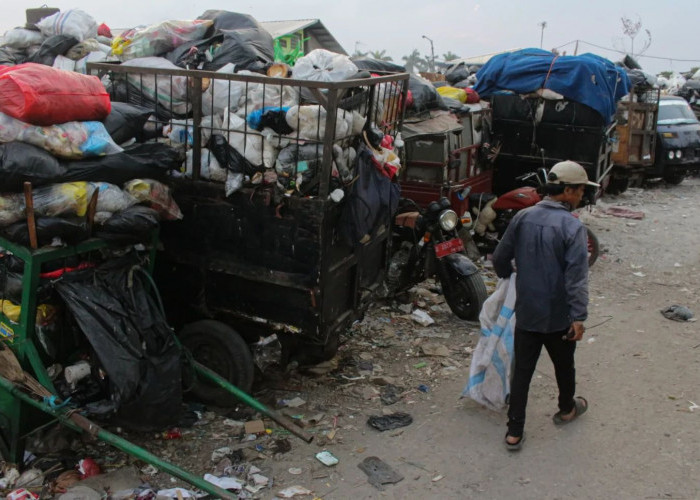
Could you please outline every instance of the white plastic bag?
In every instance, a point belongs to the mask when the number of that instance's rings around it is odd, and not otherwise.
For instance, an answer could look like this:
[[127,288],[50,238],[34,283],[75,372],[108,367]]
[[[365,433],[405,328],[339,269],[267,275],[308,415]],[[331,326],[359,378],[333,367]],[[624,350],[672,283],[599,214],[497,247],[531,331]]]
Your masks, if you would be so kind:
[[44,38],[40,32],[20,28],[17,28],[7,31],[0,42],[0,46],[5,46],[17,49],[25,49],[33,45],[40,45]]
[[57,55],[54,61],[53,67],[59,69],[67,71],[75,71],[76,62],[71,59],[61,55]]
[[[207,90],[202,95],[202,108],[203,114],[207,115],[215,113],[221,116],[228,107],[235,110],[238,109],[239,103],[245,87],[245,83],[223,79],[213,79]],[[217,70],[217,73],[232,74],[236,65],[229,63]]]
[[[201,148],[200,174],[200,178],[218,182],[226,182],[227,178],[227,170],[220,165],[213,154],[206,148]],[[185,175],[191,178],[193,169],[193,150],[191,149],[186,152]]]
[[232,132],[229,133],[223,133],[230,145],[248,160],[252,165],[257,166],[262,165],[267,168],[272,168],[275,164],[278,152],[274,145],[269,141],[265,139],[265,134],[259,133],[247,127],[244,119],[233,113],[226,113],[224,119],[223,128]]
[[40,30],[43,35],[47,37],[60,34],[73,36],[80,41],[87,39],[96,37],[98,26],[94,18],[84,11],[77,9],[73,9],[63,12],[58,12],[41,20],[36,25]]
[[[323,107],[318,105],[307,105],[303,106],[293,106],[287,111],[286,118],[287,124],[293,129],[298,132],[300,138],[311,140],[323,140],[325,133],[327,112]],[[335,139],[340,139],[351,135],[356,129],[355,122],[360,123],[364,125],[365,119],[356,112],[339,109],[336,118]],[[293,133],[289,135],[295,136],[297,134]]]
[[[144,95],[154,101],[157,100],[160,105],[176,114],[184,115],[190,111],[187,101],[187,77],[181,76],[175,76],[168,78],[163,77],[157,78],[151,75],[134,72],[128,74],[127,79],[130,85],[142,91]],[[182,70],[165,58],[157,57],[145,57],[129,60],[121,66],[143,68],[170,69]]]
[[293,79],[327,82],[335,82],[345,80],[357,73],[358,69],[348,56],[336,53],[323,49],[316,49],[297,60],[293,68]]
[[96,212],[109,212],[114,213],[122,211],[139,202],[135,197],[119,188],[118,186],[104,182],[90,182],[88,185],[88,191],[87,198],[89,203],[96,189],[98,193]]
[[510,393],[510,382],[514,357],[513,353],[514,333],[516,320],[514,309],[516,297],[515,283],[517,274],[513,273],[510,278],[499,279],[495,292],[485,301],[479,317],[481,325],[481,336],[473,353],[468,383],[462,393],[462,397],[468,397],[493,410],[499,411],[505,407]]

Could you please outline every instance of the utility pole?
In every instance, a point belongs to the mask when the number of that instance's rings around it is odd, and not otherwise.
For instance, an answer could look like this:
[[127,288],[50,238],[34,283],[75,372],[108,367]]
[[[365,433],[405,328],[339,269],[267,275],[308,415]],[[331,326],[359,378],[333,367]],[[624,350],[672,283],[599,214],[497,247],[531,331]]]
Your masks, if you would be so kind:
[[541,22],[537,24],[541,27],[541,33],[540,48],[543,48],[543,34],[544,30],[547,25],[547,24],[546,20]]
[[422,35],[422,37],[430,42],[431,50],[431,61],[430,70],[431,72],[435,72],[435,64],[434,49],[433,40],[428,37],[424,35]]

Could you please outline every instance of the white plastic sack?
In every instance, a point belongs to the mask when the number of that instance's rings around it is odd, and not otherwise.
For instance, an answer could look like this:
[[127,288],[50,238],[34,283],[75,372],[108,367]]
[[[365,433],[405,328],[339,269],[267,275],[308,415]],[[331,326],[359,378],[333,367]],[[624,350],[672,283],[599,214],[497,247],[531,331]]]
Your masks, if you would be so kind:
[[[156,85],[156,76],[133,72],[128,75],[127,79],[130,84],[138,89],[142,89],[143,93],[152,100],[157,100],[160,105],[176,114],[187,114],[189,110],[187,102],[187,77],[181,76],[174,76],[170,78],[161,77],[157,79],[157,87]],[[130,60],[122,64],[122,66],[148,68],[182,70],[165,58],[157,57],[145,57]]]
[[[206,115],[215,113],[221,115],[229,107],[234,110],[238,109],[240,99],[244,91],[244,83],[222,79],[213,79],[210,85],[202,95],[202,111]],[[235,66],[233,63],[229,63],[217,70],[217,73],[233,74]]]
[[323,49],[316,49],[297,60],[293,68],[293,79],[327,82],[335,82],[345,80],[357,73],[358,69],[348,56],[336,53]]
[[271,142],[265,139],[265,129],[262,134],[247,127],[244,119],[233,113],[226,113],[223,124],[223,128],[232,132],[223,134],[231,146],[247,159],[252,165],[257,166],[262,165],[267,168],[272,168],[275,164],[278,151]]
[[[173,143],[182,144],[187,143],[189,146],[193,146],[193,140],[194,130],[192,120],[178,119],[172,119],[163,129],[163,135],[169,138]],[[222,126],[222,120],[217,116],[208,115],[203,117],[200,123],[201,144],[207,144],[212,133],[212,129],[216,133],[220,133]]]
[[74,159],[121,152],[122,148],[112,140],[103,123],[95,121],[71,122],[44,127],[31,125],[4,114],[0,112],[0,143],[15,141],[15,140],[31,144],[44,149],[59,158]]
[[18,49],[24,49],[33,45],[40,45],[44,38],[41,33],[33,30],[29,30],[21,28],[17,28],[7,31],[0,42],[0,46],[6,46]]
[[[244,118],[253,111],[265,107],[289,107],[298,105],[300,101],[298,88],[290,85],[279,85],[250,83],[240,82],[238,83],[243,94],[238,104],[238,108],[231,107],[238,115]],[[237,74],[244,75],[260,75],[247,71],[242,71]]]
[[[322,106],[316,105],[307,105],[303,106],[292,106],[288,111],[286,115],[287,124],[293,129],[298,132],[300,138],[311,140],[323,140],[325,134],[326,120],[327,115],[326,111]],[[365,118],[360,115],[356,112],[339,109],[336,118],[336,123],[335,138],[340,139],[360,132],[365,123]],[[297,134],[293,133],[289,135],[295,136]]]
[[96,212],[109,212],[113,213],[120,212],[138,203],[137,199],[129,193],[125,192],[117,186],[106,182],[90,182],[88,185],[88,191],[87,198],[89,203],[96,189],[98,193]]
[[84,11],[77,9],[73,9],[63,12],[58,12],[41,20],[36,25],[40,30],[43,35],[47,37],[60,34],[73,36],[80,41],[87,39],[96,37],[98,26],[94,18]]
[[57,55],[54,61],[53,67],[59,69],[69,71],[75,71],[76,62],[71,59],[61,55]]
[[515,283],[517,274],[513,273],[510,278],[499,279],[495,292],[485,301],[479,317],[481,325],[481,336],[473,353],[468,383],[462,393],[462,397],[469,397],[479,403],[495,411],[499,411],[505,407],[510,393],[510,385],[513,362],[514,358],[513,354],[514,332],[516,319],[514,309],[516,297]]
[[[213,154],[206,148],[201,148],[200,173],[200,178],[218,182],[226,182],[228,170],[220,166],[220,165]],[[193,157],[194,151],[190,148],[186,154],[185,172],[184,172],[187,177],[191,177],[193,169]]]
[[90,62],[97,63],[106,61],[110,57],[102,51],[94,51],[96,52],[91,52],[86,56],[75,62],[75,66],[74,71],[83,74],[87,74],[87,63]]

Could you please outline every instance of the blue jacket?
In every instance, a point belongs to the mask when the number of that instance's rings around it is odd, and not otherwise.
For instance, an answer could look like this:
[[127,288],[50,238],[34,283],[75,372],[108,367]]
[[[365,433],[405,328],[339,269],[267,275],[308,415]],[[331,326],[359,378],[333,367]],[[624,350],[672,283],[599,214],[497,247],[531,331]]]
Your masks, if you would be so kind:
[[494,268],[499,277],[508,277],[514,271],[510,261],[514,259],[517,270],[515,311],[517,328],[525,330],[546,333],[561,331],[568,328],[573,321],[584,321],[587,317],[588,291],[588,271],[587,234],[584,225],[569,212],[567,204],[545,199],[534,206],[521,211],[515,215],[493,255]]

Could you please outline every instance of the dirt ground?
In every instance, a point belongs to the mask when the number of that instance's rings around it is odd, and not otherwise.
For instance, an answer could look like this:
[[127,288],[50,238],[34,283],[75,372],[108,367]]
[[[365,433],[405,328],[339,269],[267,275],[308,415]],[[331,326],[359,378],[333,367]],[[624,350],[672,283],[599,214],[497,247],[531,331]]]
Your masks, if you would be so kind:
[[[287,487],[299,485],[314,493],[296,498],[346,499],[351,498],[508,498],[531,499],[588,498],[700,498],[700,405],[700,333],[696,322],[674,322],[659,314],[662,308],[679,303],[700,314],[700,230],[700,179],[694,177],[677,186],[656,185],[601,199],[597,206],[582,212],[582,219],[598,235],[603,252],[590,274],[590,304],[586,335],[577,350],[577,392],[590,400],[590,411],[577,422],[561,428],[553,426],[551,416],[556,410],[556,386],[550,361],[543,353],[531,387],[524,448],[517,454],[504,450],[505,415],[485,409],[460,396],[467,379],[472,350],[478,340],[478,324],[457,320],[427,282],[406,301],[375,306],[348,335],[338,357],[320,375],[296,370],[283,374],[270,369],[266,380],[257,389],[255,396],[302,422],[316,438],[309,445],[266,421],[271,433],[250,441],[243,440],[239,421],[253,418],[250,412],[232,409],[202,413],[202,419],[178,440],[137,439],[156,453],[197,473],[238,476],[252,486],[251,464],[270,482],[250,497],[268,499]],[[404,478],[381,491],[371,485],[358,464],[371,455],[379,458]],[[366,424],[370,416],[405,411],[414,419],[409,426],[381,432]],[[611,205],[644,212],[642,221],[604,214]],[[108,467],[122,467],[124,458],[101,447],[93,450]],[[409,311],[416,306],[428,312],[437,323],[424,328],[411,319]],[[314,456],[325,449],[338,459],[338,464],[327,468]],[[166,489],[178,484],[161,472],[148,479]],[[394,384],[399,401],[385,405],[388,383]],[[212,451],[224,447],[224,458],[211,461]],[[295,397],[304,401],[299,407],[284,408]],[[495,283],[492,275],[486,285],[492,289]]]

